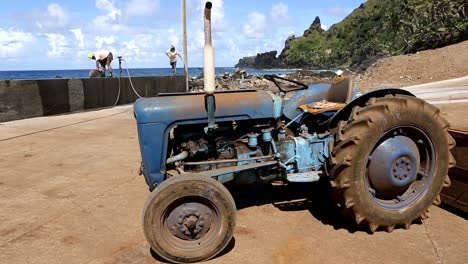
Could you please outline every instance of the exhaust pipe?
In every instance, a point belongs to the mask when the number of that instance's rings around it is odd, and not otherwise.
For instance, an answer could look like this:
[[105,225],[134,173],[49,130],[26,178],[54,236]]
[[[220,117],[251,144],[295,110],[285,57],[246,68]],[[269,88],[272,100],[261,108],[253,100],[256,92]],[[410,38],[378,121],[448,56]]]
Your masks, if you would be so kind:
[[206,94],[205,99],[205,106],[208,116],[208,125],[205,129],[205,133],[209,134],[213,132],[217,127],[215,123],[215,114],[216,106],[214,94],[215,92],[215,73],[214,54],[214,50],[212,45],[211,30],[211,13],[212,3],[208,1],[205,5],[204,16],[204,32],[205,36],[204,57],[204,90]]
[[205,5],[204,16],[204,32],[205,36],[204,57],[204,90],[207,95],[212,95],[215,91],[215,73],[214,54],[214,50],[212,45],[211,28],[211,13],[212,3],[207,1]]

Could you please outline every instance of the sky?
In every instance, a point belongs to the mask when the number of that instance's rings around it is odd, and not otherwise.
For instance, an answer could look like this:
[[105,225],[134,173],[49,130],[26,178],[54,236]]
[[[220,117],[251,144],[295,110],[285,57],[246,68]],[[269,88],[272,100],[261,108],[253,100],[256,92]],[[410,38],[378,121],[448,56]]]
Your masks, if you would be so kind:
[[[95,67],[95,63],[86,57],[89,52],[101,50],[110,50],[114,56],[113,68],[117,67],[117,56],[123,56],[130,68],[151,68],[170,67],[168,59],[165,53],[172,43],[183,55],[181,0],[82,0],[78,1],[60,0],[1,0],[0,19],[0,70],[19,70],[86,69]],[[273,1],[259,0],[212,0],[213,45],[215,50],[215,64],[219,67],[231,67],[238,62],[239,58],[273,50],[281,51],[288,35],[301,36],[313,21],[316,16],[320,17],[324,30],[342,20],[365,0],[320,1],[290,0]],[[202,55],[204,42],[203,29],[203,18],[204,0],[186,0],[187,10],[188,67],[199,67],[203,65]]]

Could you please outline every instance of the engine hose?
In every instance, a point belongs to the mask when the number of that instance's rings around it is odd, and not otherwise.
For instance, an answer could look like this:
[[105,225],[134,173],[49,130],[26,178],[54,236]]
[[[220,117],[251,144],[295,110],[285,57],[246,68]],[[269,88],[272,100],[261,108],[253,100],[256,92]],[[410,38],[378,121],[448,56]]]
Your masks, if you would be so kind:
[[188,157],[189,154],[188,151],[185,151],[181,152],[181,153],[171,157],[167,159],[166,164],[168,164],[175,163],[175,162],[183,160]]
[[274,154],[276,155],[277,154],[277,150],[275,142],[272,138],[271,141],[271,145],[273,153]]
[[289,123],[285,125],[285,128],[289,127],[292,123],[293,123],[299,118],[304,115],[307,111],[303,111],[303,112],[290,121]]

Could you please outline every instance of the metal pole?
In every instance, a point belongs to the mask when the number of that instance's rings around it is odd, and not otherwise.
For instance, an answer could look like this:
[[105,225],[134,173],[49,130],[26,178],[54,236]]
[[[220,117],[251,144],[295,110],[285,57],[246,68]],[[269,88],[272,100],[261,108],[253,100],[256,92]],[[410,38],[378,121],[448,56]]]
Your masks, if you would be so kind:
[[121,64],[122,60],[122,56],[118,56],[119,66],[119,77],[121,77],[122,69]]
[[189,89],[189,81],[188,68],[187,49],[187,41],[186,22],[186,0],[182,0],[182,18],[183,34],[183,38],[184,58],[184,69],[186,85],[186,90],[188,93]]

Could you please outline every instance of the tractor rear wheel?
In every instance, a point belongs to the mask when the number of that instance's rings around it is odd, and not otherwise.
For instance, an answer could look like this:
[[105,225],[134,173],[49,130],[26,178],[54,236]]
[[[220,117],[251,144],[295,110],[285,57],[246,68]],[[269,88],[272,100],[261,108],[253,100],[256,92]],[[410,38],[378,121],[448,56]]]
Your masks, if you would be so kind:
[[440,192],[442,187],[451,185],[447,173],[449,168],[456,164],[450,150],[456,143],[448,133],[449,123],[441,117],[439,109],[415,97],[399,95],[370,99],[364,107],[355,106],[347,121],[341,121],[335,129],[335,140],[331,153],[331,168],[330,173],[338,202],[347,215],[352,216],[358,224],[367,224],[374,233],[380,226],[390,232],[397,226],[408,228],[415,219],[427,217],[428,208],[433,204],[440,204]]
[[181,176],[170,178],[154,189],[148,198],[144,208],[143,217],[143,227],[145,236],[151,247],[157,254],[167,260],[178,263],[188,263],[206,260],[215,256],[225,248],[232,238],[235,226],[236,212],[235,202],[227,189],[219,182],[211,178],[203,176]]

